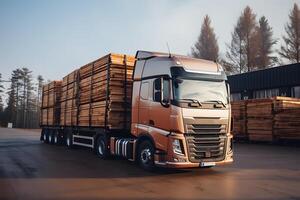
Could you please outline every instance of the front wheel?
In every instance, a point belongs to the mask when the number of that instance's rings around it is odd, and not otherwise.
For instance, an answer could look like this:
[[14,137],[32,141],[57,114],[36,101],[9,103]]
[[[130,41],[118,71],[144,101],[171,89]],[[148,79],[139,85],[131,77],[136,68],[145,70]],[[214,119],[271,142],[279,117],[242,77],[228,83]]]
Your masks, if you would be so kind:
[[139,164],[142,168],[148,171],[153,171],[155,167],[154,162],[154,145],[149,141],[143,141],[139,146],[138,154]]

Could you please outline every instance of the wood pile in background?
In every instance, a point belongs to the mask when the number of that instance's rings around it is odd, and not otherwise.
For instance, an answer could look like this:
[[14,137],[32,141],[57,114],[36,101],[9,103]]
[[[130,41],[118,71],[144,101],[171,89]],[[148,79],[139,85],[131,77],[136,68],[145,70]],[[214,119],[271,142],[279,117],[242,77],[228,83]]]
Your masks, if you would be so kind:
[[[254,99],[235,102],[232,102],[232,116],[234,121],[233,134],[235,138],[239,139],[239,135],[246,135],[250,141],[268,141],[268,142],[284,140],[300,140],[300,99],[285,97],[273,97],[275,98],[263,99]],[[246,107],[245,124],[243,128],[241,128],[240,118],[238,117],[242,116],[241,109],[245,105]]]
[[235,101],[237,102],[232,102],[231,105],[232,112],[233,126],[232,128],[233,134],[236,138],[243,139],[247,139],[246,124],[246,105],[245,101]]
[[60,111],[60,105],[61,91],[62,81],[53,81],[43,86],[42,106],[40,124],[43,125],[51,125],[51,126],[60,124],[59,123]]
[[274,128],[273,126],[274,137],[279,139],[290,140],[300,140],[300,99],[288,98],[277,97],[275,102],[274,109],[275,114],[274,119]]
[[247,110],[247,133],[250,141],[273,141],[272,126],[273,128],[273,99],[252,99],[254,100],[249,100],[246,102]]

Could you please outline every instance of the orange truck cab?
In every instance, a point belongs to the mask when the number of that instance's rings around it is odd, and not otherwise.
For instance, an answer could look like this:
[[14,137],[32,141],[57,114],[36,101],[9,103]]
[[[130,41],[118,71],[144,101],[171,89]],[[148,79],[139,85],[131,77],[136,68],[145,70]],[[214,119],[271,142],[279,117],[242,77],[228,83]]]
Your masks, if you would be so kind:
[[[233,158],[232,135],[230,134],[231,120],[231,110],[229,98],[229,87],[226,82],[227,78],[223,69],[218,63],[200,59],[191,58],[184,56],[142,51],[138,51],[136,55],[136,60],[133,78],[131,125],[131,134],[136,138],[133,143],[134,155],[132,160],[138,160],[141,166],[146,169],[151,169],[155,166],[175,168],[206,167],[210,167],[221,164],[233,162]],[[111,147],[113,155],[115,152]]]

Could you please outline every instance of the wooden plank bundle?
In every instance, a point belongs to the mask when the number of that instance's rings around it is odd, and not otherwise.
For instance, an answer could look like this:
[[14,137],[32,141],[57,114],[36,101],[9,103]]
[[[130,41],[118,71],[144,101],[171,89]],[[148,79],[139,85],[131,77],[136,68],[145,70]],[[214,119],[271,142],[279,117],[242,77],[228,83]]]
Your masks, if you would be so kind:
[[247,106],[247,133],[250,141],[273,141],[272,126],[273,128],[273,99],[254,99],[252,100],[248,100],[246,104]]
[[232,115],[233,123],[232,132],[235,138],[243,139],[247,139],[246,122],[246,105],[245,101],[237,101],[231,103]]
[[60,125],[63,126],[69,126],[76,125],[77,123],[77,109],[76,98],[78,94],[78,86],[79,88],[78,81],[78,75],[79,71],[75,70],[63,78],[62,85],[61,109]]
[[107,127],[111,129],[120,129],[129,128],[131,108],[132,79],[135,57],[121,54],[109,54],[101,58],[84,66],[68,75],[63,78],[63,83],[61,107],[61,115],[60,124],[63,126],[78,126]]
[[[282,140],[300,140],[300,99],[285,97],[273,97],[275,98],[263,99],[254,99],[241,101],[232,103],[232,114],[234,122],[233,133],[235,138],[239,139],[239,134],[247,135],[250,141],[269,141],[267,142]],[[244,128],[241,128],[241,124],[240,119],[243,114],[243,104],[246,108],[245,121]]]
[[60,124],[59,123],[60,110],[60,106],[61,90],[62,82],[60,81],[53,81],[48,84],[44,85],[43,88],[42,102],[41,119],[40,121],[41,125],[51,125],[51,126]]
[[277,97],[275,102],[274,109],[275,114],[274,119],[274,125],[273,129],[274,135],[275,138],[281,140],[300,140],[300,99],[291,98],[287,98]]

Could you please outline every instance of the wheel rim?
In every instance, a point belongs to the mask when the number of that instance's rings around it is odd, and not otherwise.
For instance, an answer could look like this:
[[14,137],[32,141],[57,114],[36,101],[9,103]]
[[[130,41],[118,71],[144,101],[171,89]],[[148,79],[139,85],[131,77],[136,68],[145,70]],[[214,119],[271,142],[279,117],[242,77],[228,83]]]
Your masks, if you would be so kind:
[[54,142],[56,145],[57,142],[57,138],[58,140],[57,135],[55,135],[54,138]]
[[98,150],[99,154],[102,155],[103,155],[104,149],[103,150],[104,146],[104,145],[102,141],[99,143]]
[[151,150],[148,148],[142,150],[140,155],[142,163],[144,164],[148,164],[151,160],[152,159]]
[[53,136],[49,135],[49,140],[50,144],[52,141],[52,137]]
[[67,141],[67,146],[70,146],[70,138],[68,136]]
[[44,141],[46,141],[47,137],[45,132],[43,136]]

